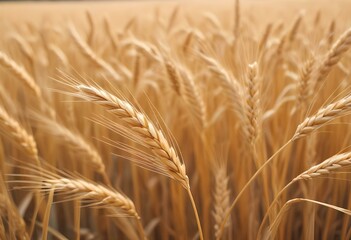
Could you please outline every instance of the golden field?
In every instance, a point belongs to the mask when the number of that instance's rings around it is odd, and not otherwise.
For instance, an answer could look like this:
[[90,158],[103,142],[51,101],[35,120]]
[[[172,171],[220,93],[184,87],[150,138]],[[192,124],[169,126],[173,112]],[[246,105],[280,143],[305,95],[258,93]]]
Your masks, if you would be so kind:
[[351,144],[351,50],[351,1],[235,1],[214,2],[191,1],[171,2],[32,2],[0,4],[0,187],[0,239],[245,239],[351,239],[351,193],[350,188]]

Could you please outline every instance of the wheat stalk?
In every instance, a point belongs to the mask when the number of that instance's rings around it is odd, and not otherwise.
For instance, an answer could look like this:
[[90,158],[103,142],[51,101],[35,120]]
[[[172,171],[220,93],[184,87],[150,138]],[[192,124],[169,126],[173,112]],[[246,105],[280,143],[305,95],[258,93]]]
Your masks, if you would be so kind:
[[332,22],[330,24],[327,37],[327,41],[329,45],[332,45],[333,41],[334,43],[335,32],[336,24],[335,20],[332,20]]
[[265,49],[267,42],[268,38],[269,39],[272,29],[272,25],[273,27],[272,23],[269,23],[266,27],[266,28],[263,35],[262,36],[261,40],[260,40],[258,49],[259,53],[263,53],[261,52]]
[[83,41],[83,40],[73,25],[69,25],[69,30],[72,37],[74,41],[83,55],[89,59],[89,60],[102,69],[104,69],[107,73],[111,75],[112,78],[118,82],[122,81],[121,80],[121,76],[113,69],[113,67],[104,60],[98,56],[96,54],[89,46],[86,42]]
[[340,212],[348,215],[351,216],[351,211],[347,209],[343,208],[330,204],[325,203],[310,199],[302,198],[295,198],[290,200],[285,203],[277,216],[274,221],[268,232],[266,234],[263,239],[274,239],[280,223],[287,212],[291,209],[292,205],[296,203],[303,202],[311,203],[330,208]]
[[41,98],[41,92],[40,88],[36,83],[34,80],[26,70],[12,59],[4,53],[0,51],[0,65],[10,70],[10,72],[26,85],[38,98]]
[[192,114],[195,118],[197,123],[199,123],[202,130],[207,124],[207,112],[205,103],[203,99],[197,86],[194,81],[194,77],[188,69],[184,66],[179,63],[176,63],[168,58],[165,58],[164,63],[170,80],[172,84],[172,88],[177,94],[179,96],[184,100],[187,105],[191,110]]
[[199,55],[204,61],[208,66],[211,72],[214,73],[217,79],[225,94],[229,100],[229,105],[232,110],[237,113],[240,118],[243,114],[243,108],[244,108],[242,104],[243,94],[243,88],[241,84],[221,65],[219,61],[212,57],[199,53]]
[[167,59],[169,58],[164,57],[164,61],[163,59],[164,64],[167,74],[172,86],[172,89],[176,92],[178,96],[181,96],[182,94],[183,89],[183,85],[176,67],[174,63],[169,60]]
[[26,225],[23,219],[18,212],[15,205],[13,203],[7,194],[6,193],[4,194],[0,194],[0,216],[3,217],[7,217],[10,226],[12,226],[15,230],[15,237],[19,239],[23,239],[25,240],[30,239],[26,230]]
[[[225,165],[224,164],[219,166],[215,172],[215,181],[214,202],[214,208],[213,215],[215,222],[214,227],[215,233],[215,237],[218,237],[219,233],[219,229],[221,222],[222,222],[226,212],[229,208],[230,200],[230,191],[228,185],[229,179],[226,172],[227,170]],[[231,221],[227,221],[227,223],[226,227],[229,226],[230,222]]]
[[[200,235],[200,239],[203,239],[200,221],[198,215],[195,203],[190,190],[189,179],[187,175],[184,163],[180,161],[180,159],[174,149],[168,141],[162,131],[155,126],[148,117],[139,111],[128,102],[117,97],[104,90],[90,86],[81,84],[81,85],[74,86],[78,91],[76,95],[81,98],[88,101],[93,102],[102,106],[122,120],[131,127],[133,133],[140,137],[153,152],[158,157],[155,159],[151,159],[149,165],[141,165],[144,167],[163,174],[179,182],[187,191],[189,195],[194,211]],[[138,162],[135,164],[143,164]]]
[[241,196],[248,187],[262,171],[265,167],[269,165],[278,154],[287,146],[292,142],[309,134],[333,120],[344,115],[348,114],[350,110],[351,96],[349,95],[341,99],[322,108],[314,115],[305,119],[301,124],[299,124],[295,133],[292,138],[288,141],[271,156],[255,173],[246,183],[244,187],[240,191],[235,199],[232,203],[223,220],[220,226],[219,236],[215,239],[220,239],[221,235],[223,234],[224,226],[230,215],[231,210],[233,209]]
[[276,196],[270,205],[261,223],[258,235],[259,236],[268,217],[276,203],[280,197],[291,185],[300,180],[310,180],[318,177],[323,175],[327,175],[337,171],[343,168],[351,166],[351,152],[345,152],[347,153],[336,154],[320,163],[311,167],[307,170],[301,173],[282,188]]
[[9,136],[15,143],[20,145],[25,152],[29,154],[30,158],[35,161],[39,166],[40,164],[38,157],[38,152],[37,148],[36,143],[32,135],[27,132],[17,121],[8,114],[6,110],[1,107],[0,108],[0,126],[3,131],[5,135]]
[[300,138],[316,130],[331,121],[337,118],[345,115],[349,113],[351,109],[351,94],[345,97],[322,108],[318,110],[318,112],[312,116],[306,118],[303,122],[299,124],[293,137],[293,140]]
[[235,15],[234,24],[234,34],[235,38],[237,38],[239,34],[240,30],[240,2],[241,1],[237,0],[235,2],[234,10],[235,14],[234,17]]
[[312,89],[311,88],[311,75],[314,68],[315,60],[316,59],[312,56],[304,65],[302,70],[300,76],[297,86],[297,103],[298,105],[302,104],[306,105],[307,101],[307,100],[311,94]]
[[87,156],[91,164],[95,167],[97,172],[101,173],[105,178],[105,180],[109,179],[104,175],[106,174],[105,169],[105,165],[100,155],[94,147],[90,144],[78,133],[74,132],[70,129],[61,124],[57,121],[35,114],[34,113],[33,117],[38,124],[36,125],[40,128],[45,129],[49,133],[55,136],[59,139],[63,141],[69,146],[73,148],[76,152],[81,154]]
[[155,168],[161,172],[167,174],[167,176],[180,182],[185,189],[189,188],[189,183],[184,164],[180,160],[173,147],[169,144],[161,130],[156,128],[156,127],[145,115],[134,108],[130,103],[115,96],[104,90],[86,85],[79,85],[75,87],[78,91],[77,96],[85,100],[93,102],[102,106],[112,113],[117,116],[130,126],[135,134],[139,135],[152,150],[158,158],[154,160]]
[[254,146],[258,136],[260,116],[259,115],[261,111],[260,106],[260,101],[258,81],[257,77],[258,69],[257,62],[252,63],[254,64],[249,64],[246,85],[246,91],[247,91],[245,104],[246,108],[245,110],[246,120],[247,124],[245,124],[245,129],[248,140],[251,146]]
[[346,30],[333,45],[324,58],[323,62],[320,65],[317,70],[315,80],[316,78],[316,84],[320,83],[329,73],[334,65],[336,65],[339,61],[345,52],[350,48],[351,44],[351,28],[347,30]]
[[[41,183],[41,190],[45,192],[51,189],[55,189],[55,192],[60,193],[63,195],[69,195],[74,194],[74,199],[80,199],[78,200],[89,199],[94,200],[95,203],[92,206],[105,208],[109,210],[112,207],[116,209],[121,210],[129,216],[135,217],[138,219],[140,218],[136,211],[135,207],[133,203],[130,199],[116,191],[103,186],[80,179],[57,178],[59,179],[43,179]],[[113,213],[115,211],[110,211]]]
[[207,125],[207,108],[202,95],[199,88],[195,82],[194,77],[188,70],[184,68],[180,68],[180,75],[182,76],[183,82],[183,88],[184,94],[183,94],[185,101],[191,110],[197,121],[200,124],[201,128],[205,128]]
[[289,41],[290,43],[293,42],[296,37],[298,31],[302,21],[303,15],[304,17],[304,12],[300,12],[298,16],[295,20],[289,33]]
[[304,179],[307,180],[334,172],[341,169],[342,168],[351,166],[351,152],[347,152],[347,153],[338,154],[333,156],[314,166],[313,166],[293,179],[292,182],[293,182]]
[[57,175],[51,171],[46,169],[24,164],[21,168],[25,169],[31,172],[33,174],[9,174],[9,175],[17,178],[21,178],[21,180],[8,180],[9,183],[16,184],[14,189],[23,190],[38,190],[44,193],[48,193],[52,191],[61,197],[60,202],[65,201],[79,200],[85,203],[85,206],[104,209],[108,211],[111,217],[132,217],[137,220],[138,228],[141,237],[144,239],[145,237],[142,225],[140,221],[140,218],[135,208],[133,201],[123,194],[111,188],[83,179],[72,176],[65,177],[67,174],[60,172],[65,175]]

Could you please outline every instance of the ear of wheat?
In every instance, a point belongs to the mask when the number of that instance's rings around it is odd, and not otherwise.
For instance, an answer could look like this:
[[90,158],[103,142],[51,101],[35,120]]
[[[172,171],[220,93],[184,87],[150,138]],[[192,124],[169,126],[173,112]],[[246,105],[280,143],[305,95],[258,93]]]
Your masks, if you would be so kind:
[[326,55],[323,61],[317,70],[316,75],[316,82],[317,84],[321,82],[329,73],[334,65],[337,64],[345,52],[350,48],[351,44],[351,28],[347,30],[346,30],[333,45],[332,47]]
[[52,134],[65,143],[65,145],[69,146],[78,153],[84,156],[88,156],[90,163],[96,168],[97,172],[101,173],[101,174],[105,175],[105,166],[103,161],[101,157],[97,151],[92,145],[88,143],[86,139],[78,133],[74,132],[63,125],[59,123],[59,122],[37,114],[31,114],[35,125],[39,128],[43,129],[48,133]]
[[301,123],[299,124],[293,137],[293,141],[304,136],[316,130],[331,121],[339,117],[347,115],[350,112],[351,108],[351,96],[349,95],[337,101],[330,104],[325,107],[321,108],[317,113],[307,118]]
[[[228,177],[226,171],[227,171],[226,167],[224,164],[220,165],[216,168],[217,170],[215,176],[215,183],[214,200],[215,202],[213,214],[215,222],[214,228],[215,232],[215,237],[218,237],[219,233],[219,228],[225,214],[229,207],[230,199],[230,191],[228,187],[229,178]],[[231,221],[227,221],[227,226],[229,226],[230,222]]]
[[6,112],[6,110],[1,107],[0,108],[0,126],[4,133],[9,137],[14,140],[14,142],[20,145],[23,149],[29,155],[30,159],[40,165],[36,143],[32,135],[27,132],[19,123]]
[[154,125],[149,118],[139,111],[127,101],[121,99],[102,89],[86,85],[81,84],[73,86],[77,91],[76,96],[87,101],[95,103],[104,107],[109,112],[115,115],[123,121],[123,122],[131,127],[133,133],[141,139],[153,152],[157,158],[153,159],[145,158],[146,163],[142,163],[137,160],[135,163],[145,168],[162,174],[174,179],[182,185],[187,191],[191,201],[194,211],[200,235],[200,239],[203,239],[201,226],[196,207],[190,188],[189,179],[186,173],[185,165],[181,161],[172,145],[168,142],[163,132]]
[[138,229],[143,239],[144,233],[140,222],[140,218],[135,208],[133,201],[131,200],[123,194],[115,190],[93,182],[73,176],[65,174],[61,171],[61,175],[53,173],[50,169],[39,168],[31,165],[22,163],[21,168],[29,172],[29,174],[12,174],[8,175],[17,178],[14,180],[7,180],[11,184],[15,184],[14,189],[29,190],[38,190],[44,193],[49,193],[52,191],[61,197],[61,201],[84,200],[84,204],[88,207],[91,207],[105,209],[111,217],[132,217],[136,219],[138,223]]
[[[180,160],[173,147],[169,144],[161,130],[157,129],[155,125],[142,113],[135,109],[130,103],[115,96],[104,90],[94,87],[86,85],[79,85],[75,87],[78,91],[76,95],[81,98],[95,103],[100,105],[107,109],[108,111],[117,116],[132,128],[133,132],[139,136],[153,151],[158,158],[153,160],[149,165],[150,169],[164,174],[173,179],[177,180],[185,189],[189,188],[189,183],[184,164]],[[148,165],[142,165],[145,167]]]
[[40,98],[41,96],[41,90],[34,80],[30,75],[23,67],[19,65],[12,59],[4,53],[0,51],[0,64],[4,67],[8,69],[19,81],[23,81],[23,82],[36,96]]

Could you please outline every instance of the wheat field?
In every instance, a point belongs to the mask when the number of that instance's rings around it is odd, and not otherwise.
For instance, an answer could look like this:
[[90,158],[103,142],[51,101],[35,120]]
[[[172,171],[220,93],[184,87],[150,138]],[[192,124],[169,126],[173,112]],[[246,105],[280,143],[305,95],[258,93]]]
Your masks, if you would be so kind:
[[219,2],[186,1],[180,2],[118,2],[0,3],[0,239],[230,239],[351,239],[351,192],[350,184],[351,150],[351,50],[351,1],[275,1],[234,0]]

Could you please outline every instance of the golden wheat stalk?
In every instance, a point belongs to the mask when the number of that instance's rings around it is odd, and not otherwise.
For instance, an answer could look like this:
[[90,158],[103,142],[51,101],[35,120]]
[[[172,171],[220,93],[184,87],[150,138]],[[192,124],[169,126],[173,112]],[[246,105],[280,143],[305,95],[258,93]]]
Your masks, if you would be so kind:
[[9,70],[18,80],[23,81],[24,84],[39,98],[41,98],[41,90],[39,86],[37,85],[35,81],[26,70],[7,55],[4,53],[0,51],[0,65],[1,65]]
[[301,71],[299,80],[297,84],[297,96],[296,101],[297,99],[297,105],[303,104],[303,106],[306,106],[308,98],[310,97],[312,91],[311,86],[311,75],[314,68],[315,60],[316,59],[312,56],[304,65],[302,71]]
[[349,113],[351,109],[351,94],[345,97],[322,108],[318,110],[318,112],[312,116],[306,118],[303,122],[299,124],[293,137],[293,140],[300,138],[316,130],[323,126],[329,122],[337,118],[345,115]]
[[[226,212],[229,208],[230,200],[230,191],[228,186],[229,180],[229,179],[226,172],[227,171],[226,166],[223,164],[219,166],[215,172],[215,181],[214,202],[214,208],[213,215],[215,222],[214,227],[215,233],[215,237],[218,237],[219,233],[219,230],[221,222],[222,222]],[[229,226],[230,222],[231,221],[227,221],[227,223],[226,227]]]
[[74,41],[83,55],[88,58],[91,62],[95,64],[99,67],[104,70],[115,80],[119,82],[121,81],[121,77],[114,69],[111,65],[97,55],[81,37],[73,25],[69,25],[69,30],[72,37]]
[[[26,230],[26,225],[23,219],[20,215],[16,206],[11,200],[7,194],[6,193],[4,194],[0,194],[0,218],[8,219],[7,220],[9,225],[9,229],[10,231],[13,226],[15,236],[12,236],[18,239],[29,240],[30,238]],[[3,180],[2,177],[1,180]]]
[[165,175],[179,182],[187,191],[191,201],[194,211],[200,236],[200,239],[203,239],[201,226],[196,207],[190,188],[189,181],[184,164],[180,159],[173,147],[167,140],[162,130],[158,129],[145,114],[139,111],[128,102],[117,97],[102,89],[86,85],[81,84],[73,86],[77,91],[76,96],[80,98],[100,105],[107,109],[107,111],[115,115],[131,128],[132,132],[138,136],[153,152],[157,158],[145,159],[146,163],[136,162],[135,163],[148,169]]
[[238,0],[235,1],[234,10],[235,14],[234,17],[235,15],[234,24],[234,34],[235,38],[237,38],[239,34],[240,30],[240,1]]
[[167,75],[168,75],[168,79],[170,80],[172,88],[176,93],[178,96],[182,96],[183,88],[184,87],[180,77],[179,74],[179,73],[174,63],[167,58],[165,56],[163,60]]
[[260,174],[264,168],[268,166],[279,153],[287,146],[292,142],[309,134],[315,131],[329,122],[337,118],[345,115],[350,112],[351,94],[345,97],[320,109],[314,116],[308,117],[300,124],[299,124],[295,133],[292,138],[288,141],[273,154],[254,174],[246,183],[244,187],[240,191],[237,196],[232,203],[223,220],[220,226],[219,234],[216,240],[220,239],[223,233],[224,227],[227,220],[229,219],[230,213],[237,203],[239,199],[243,194],[248,187],[256,178]]
[[257,76],[258,72],[258,67],[256,62],[252,63],[254,64],[249,64],[246,85],[246,92],[247,90],[245,105],[246,106],[245,110],[246,120],[247,124],[245,124],[245,130],[249,144],[254,147],[256,141],[259,134],[259,125],[261,109],[260,108],[259,84]]
[[96,149],[89,143],[88,143],[86,139],[78,133],[73,131],[57,121],[53,120],[41,115],[33,114],[33,118],[36,123],[35,123],[39,128],[47,130],[44,131],[55,136],[62,141],[68,146],[72,147],[76,153],[87,156],[90,161],[89,163],[95,167],[96,171],[103,175],[108,184],[106,173],[105,170],[105,165],[100,155]]
[[266,46],[268,40],[271,34],[272,28],[272,23],[269,23],[266,27],[266,28],[259,43],[258,49],[259,53],[262,53]]
[[351,152],[347,152],[347,153],[338,154],[333,156],[314,166],[302,173],[292,180],[292,182],[293,182],[304,179],[307,180],[324,175],[330,174],[339,170],[342,168],[351,166]]
[[289,41],[290,43],[293,42],[296,37],[298,31],[302,21],[303,15],[304,17],[304,12],[300,12],[296,19],[295,20],[288,35],[289,35]]
[[197,121],[196,122],[200,124],[201,129],[205,128],[207,125],[207,108],[202,95],[199,88],[195,82],[194,80],[194,76],[186,69],[181,67],[180,72],[181,77],[182,75],[183,83],[183,93],[184,91],[183,97],[185,101],[191,110]]
[[5,135],[11,138],[15,143],[20,145],[24,151],[28,154],[31,159],[35,161],[38,165],[40,164],[38,156],[38,152],[36,143],[32,135],[27,132],[17,121],[8,114],[6,110],[1,107],[0,108],[0,127]]
[[169,78],[172,84],[172,88],[177,94],[177,95],[181,97],[187,105],[191,111],[192,115],[196,121],[197,124],[200,124],[202,130],[207,124],[207,112],[205,103],[196,84],[195,85],[194,77],[188,69],[184,66],[178,63],[176,63],[170,59],[165,57],[164,60],[165,67]]
[[[86,85],[79,85],[75,87],[78,91],[77,96],[85,100],[93,102],[102,106],[115,115],[116,115],[132,128],[135,134],[139,135],[152,150],[158,158],[154,160],[155,168],[162,173],[166,173],[168,177],[177,180],[185,189],[189,188],[189,181],[186,173],[185,166],[180,160],[173,147],[169,144],[161,130],[156,128],[156,127],[145,115],[134,108],[130,103],[115,96],[104,90],[94,87]],[[158,164],[160,160],[162,164]]]
[[266,233],[263,238],[263,239],[267,240],[270,239],[274,239],[280,223],[287,212],[291,209],[292,205],[297,203],[304,202],[311,203],[330,208],[340,212],[348,215],[351,216],[351,211],[348,209],[343,208],[330,204],[310,199],[302,198],[295,198],[286,202],[275,219],[272,225]]
[[350,48],[351,44],[351,28],[349,28],[349,29],[345,31],[333,45],[324,58],[322,62],[317,70],[316,75],[316,84],[320,83],[329,73],[334,65],[336,65],[339,61],[345,52]]
[[60,202],[76,200],[84,202],[85,206],[104,209],[108,212],[110,217],[132,217],[137,220],[138,228],[142,238],[145,238],[144,232],[140,220],[140,218],[135,208],[133,201],[123,194],[113,189],[97,183],[66,174],[60,171],[61,175],[51,172],[53,171],[23,163],[20,168],[30,171],[30,174],[9,174],[9,176],[21,179],[8,180],[8,183],[15,184],[14,189],[21,190],[33,190],[40,191],[43,193],[48,193],[52,191],[61,197]]
[[229,100],[229,105],[232,110],[238,114],[239,118],[243,115],[244,108],[242,103],[243,95],[243,88],[241,84],[235,79],[233,75],[224,68],[219,61],[212,57],[199,53],[199,55],[207,65],[209,69],[216,77],[225,94]]

